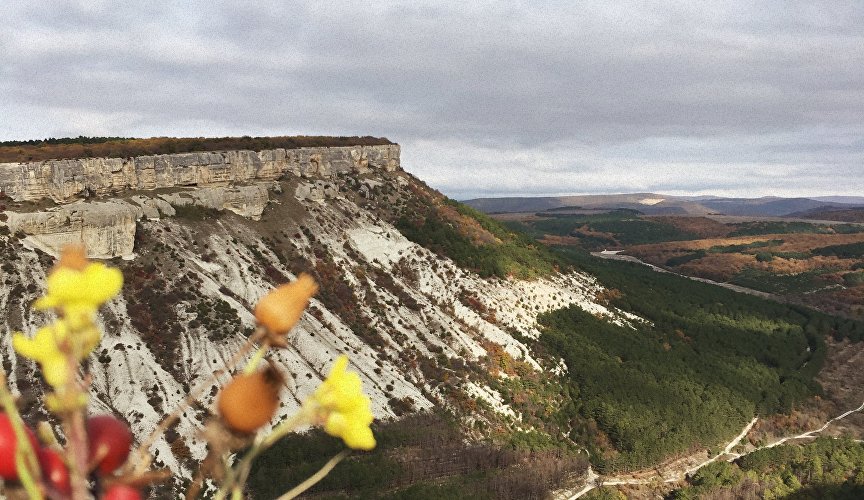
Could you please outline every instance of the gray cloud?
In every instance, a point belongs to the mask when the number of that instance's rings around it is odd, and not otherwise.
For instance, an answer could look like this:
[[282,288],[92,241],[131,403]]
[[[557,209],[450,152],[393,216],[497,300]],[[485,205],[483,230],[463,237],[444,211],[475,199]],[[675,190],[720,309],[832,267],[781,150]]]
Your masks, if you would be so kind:
[[[552,2],[303,2],[261,1],[159,2],[133,3],[81,1],[28,2],[13,0],[0,7],[8,26],[0,35],[0,139],[74,135],[370,134],[384,135],[404,144],[405,167],[451,195],[645,190],[793,194],[858,194],[853,187],[864,185],[861,172],[864,111],[864,8],[860,2]],[[812,168],[822,172],[816,180],[806,178]]]

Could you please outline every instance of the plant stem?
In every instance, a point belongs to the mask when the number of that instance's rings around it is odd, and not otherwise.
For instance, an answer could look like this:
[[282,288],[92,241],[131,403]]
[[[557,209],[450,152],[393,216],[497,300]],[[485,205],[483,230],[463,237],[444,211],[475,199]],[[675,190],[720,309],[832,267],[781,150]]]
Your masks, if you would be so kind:
[[40,486],[41,476],[37,458],[32,447],[21,417],[15,404],[14,398],[8,388],[5,372],[0,369],[0,403],[8,416],[14,432],[17,443],[15,457],[16,468],[19,478],[29,497],[33,499],[44,499]]
[[264,357],[265,354],[269,348],[269,344],[266,340],[264,342],[250,359],[247,363],[244,369],[244,374],[250,374],[254,372]]
[[131,460],[127,462],[127,469],[133,467],[136,474],[150,466],[149,448],[182,414],[189,406],[200,398],[202,394],[210,388],[214,382],[218,382],[219,376],[230,370],[254,347],[255,344],[267,334],[263,328],[259,327],[254,332],[226,364],[224,368],[217,371],[184,399],[174,410],[170,415],[166,416],[147,438],[138,446],[133,456],[137,456],[137,460]]
[[72,498],[84,500],[90,498],[87,475],[88,471],[88,447],[85,421],[83,409],[71,410],[63,415],[64,429],[67,439],[67,458],[69,462],[70,476],[72,491]]
[[350,450],[343,450],[326,463],[321,469],[288,492],[277,498],[277,500],[290,500],[298,496],[319,482],[342,460],[349,454]]
[[[82,358],[75,351],[74,347],[67,342],[61,342],[60,345],[66,352],[67,359],[66,364],[69,374],[66,385],[56,388],[58,396],[68,403],[62,410],[60,416],[63,422],[63,432],[66,436],[66,458],[69,462],[69,478],[72,488],[72,498],[78,500],[90,499],[90,486],[87,480],[87,463],[88,459],[87,428],[84,416],[86,405],[80,404],[80,396],[88,393],[86,385],[78,380],[78,360]],[[80,333],[74,330],[69,332],[71,336]]]
[[218,500],[224,499],[229,491],[233,491],[237,488],[242,489],[248,477],[254,459],[280,439],[301,425],[309,421],[309,410],[303,406],[298,413],[278,425],[266,437],[257,439],[253,445],[234,467],[228,468],[226,477],[215,497]]

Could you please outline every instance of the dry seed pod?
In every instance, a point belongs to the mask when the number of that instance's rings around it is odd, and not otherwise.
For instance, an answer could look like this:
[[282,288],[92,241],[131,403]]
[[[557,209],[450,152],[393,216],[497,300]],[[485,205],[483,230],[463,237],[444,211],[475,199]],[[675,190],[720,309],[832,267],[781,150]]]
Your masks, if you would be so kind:
[[236,432],[243,433],[251,433],[270,421],[278,408],[279,400],[279,391],[283,381],[281,373],[272,366],[250,374],[239,374],[224,387],[220,393],[218,403],[218,411],[226,426]]
[[263,297],[255,307],[254,313],[258,323],[265,327],[269,334],[268,339],[273,347],[285,347],[287,343],[283,336],[289,332],[297,323],[308,304],[310,298],[317,292],[318,287],[313,278],[306,274],[301,274],[296,281],[281,286],[273,290]]

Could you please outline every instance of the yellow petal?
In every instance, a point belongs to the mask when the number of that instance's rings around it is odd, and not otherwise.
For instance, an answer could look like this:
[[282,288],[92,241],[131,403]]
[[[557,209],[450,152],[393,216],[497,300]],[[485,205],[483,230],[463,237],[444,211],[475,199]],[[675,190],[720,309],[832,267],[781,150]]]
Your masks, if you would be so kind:
[[347,422],[343,414],[333,412],[329,416],[324,425],[324,430],[329,434],[336,437],[341,437],[347,426]]
[[84,289],[83,293],[82,300],[97,306],[100,305],[118,294],[122,287],[123,281],[122,274],[117,268],[110,268],[101,263],[92,263],[85,268],[83,275],[83,280],[82,284]]
[[48,293],[46,299],[52,298],[60,305],[75,301],[79,293],[81,281],[82,272],[68,268],[60,267],[51,272],[46,281]]
[[353,426],[345,432],[342,437],[346,445],[353,449],[368,450],[372,449],[377,445],[373,434],[371,430],[368,426]]
[[21,355],[27,358],[35,360],[41,359],[42,349],[38,343],[27,337],[23,333],[17,332],[13,336],[12,343],[15,350]]
[[56,355],[43,360],[41,364],[42,368],[42,372],[46,382],[55,387],[59,387],[64,385],[67,383],[69,376],[69,370],[66,358],[61,355]]

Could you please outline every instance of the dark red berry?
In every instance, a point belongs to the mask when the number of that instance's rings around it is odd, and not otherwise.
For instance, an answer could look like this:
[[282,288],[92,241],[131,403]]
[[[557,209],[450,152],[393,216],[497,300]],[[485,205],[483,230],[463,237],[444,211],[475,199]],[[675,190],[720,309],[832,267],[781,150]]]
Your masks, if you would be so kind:
[[96,470],[101,475],[109,475],[124,464],[129,454],[132,441],[132,435],[127,425],[115,417],[110,415],[91,416],[87,421],[87,428],[89,448],[89,461],[96,464]]
[[142,496],[139,490],[127,485],[121,484],[116,484],[111,486],[107,489],[102,497],[102,500],[142,500]]
[[65,495],[71,494],[71,485],[69,472],[68,468],[61,455],[54,450],[45,448],[38,451],[38,456],[43,478],[51,488]]
[[[0,413],[0,477],[7,480],[18,480],[18,473],[15,461],[15,455],[17,448],[17,441],[12,424],[8,415],[4,413]],[[38,450],[39,446],[33,431],[25,425],[25,429],[34,451]]]

